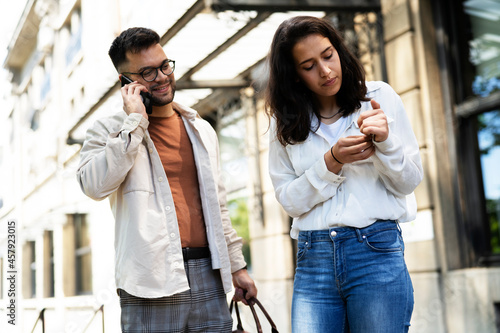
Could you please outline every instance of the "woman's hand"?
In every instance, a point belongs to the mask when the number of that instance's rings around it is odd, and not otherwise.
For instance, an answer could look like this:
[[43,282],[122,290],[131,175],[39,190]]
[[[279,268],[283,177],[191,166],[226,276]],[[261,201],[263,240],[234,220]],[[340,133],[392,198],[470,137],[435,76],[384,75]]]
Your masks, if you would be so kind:
[[366,159],[373,155],[375,151],[375,148],[371,139],[371,136],[362,135],[360,136],[352,136],[340,138],[334,146],[324,155],[326,164],[329,171],[336,173],[340,172],[343,164],[345,164]]
[[362,113],[358,119],[358,125],[360,129],[361,133],[373,137],[374,142],[382,142],[386,140],[389,134],[389,129],[386,115],[380,107],[379,103],[372,99],[370,102],[373,110],[366,111]]
[[350,163],[367,159],[375,153],[375,147],[372,141],[379,142],[385,141],[388,137],[389,131],[386,115],[375,100],[371,100],[372,110],[366,111],[361,114],[358,120],[358,124],[360,131],[363,135],[340,138],[336,144],[324,155],[325,160],[328,170],[337,174],[341,171],[343,164]]

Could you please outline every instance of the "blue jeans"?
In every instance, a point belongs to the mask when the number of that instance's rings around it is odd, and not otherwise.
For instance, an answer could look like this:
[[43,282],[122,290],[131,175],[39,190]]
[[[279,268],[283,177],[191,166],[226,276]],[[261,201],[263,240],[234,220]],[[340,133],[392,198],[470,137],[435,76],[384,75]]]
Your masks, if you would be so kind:
[[393,333],[408,332],[414,302],[412,284],[403,256],[404,246],[399,225],[394,221],[378,221],[365,228],[341,227],[315,231],[301,231],[298,240],[297,264],[292,305],[292,332],[297,333],[335,332],[366,333]]

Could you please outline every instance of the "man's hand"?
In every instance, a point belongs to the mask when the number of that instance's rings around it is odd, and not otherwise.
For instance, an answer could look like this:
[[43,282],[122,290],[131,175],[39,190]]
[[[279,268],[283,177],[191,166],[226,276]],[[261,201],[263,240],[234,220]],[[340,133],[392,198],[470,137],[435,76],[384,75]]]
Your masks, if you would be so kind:
[[379,103],[372,99],[371,101],[371,105],[373,109],[362,113],[358,120],[358,125],[362,134],[364,134],[368,136],[372,136],[375,142],[382,142],[386,140],[389,134],[389,130],[386,115],[380,107]]
[[123,100],[124,106],[123,104],[123,109],[128,115],[132,113],[137,113],[142,114],[144,118],[148,119],[148,116],[146,112],[146,109],[142,101],[142,98],[140,94],[141,91],[148,92],[147,88],[143,85],[135,81],[133,83],[127,84],[121,88],[121,93]]
[[257,296],[257,289],[253,280],[249,275],[246,268],[237,271],[232,274],[233,282],[234,287],[235,285],[235,294],[233,298],[236,301],[240,301],[246,305],[248,305],[247,300]]

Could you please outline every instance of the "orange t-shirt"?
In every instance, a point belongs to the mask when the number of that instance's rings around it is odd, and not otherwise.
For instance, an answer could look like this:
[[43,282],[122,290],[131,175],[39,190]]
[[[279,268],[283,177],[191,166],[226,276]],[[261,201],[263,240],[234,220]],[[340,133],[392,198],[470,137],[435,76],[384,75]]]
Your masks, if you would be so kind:
[[169,117],[149,117],[149,125],[148,130],[158,152],[167,176],[173,198],[176,211],[181,239],[182,247],[206,247],[208,244],[201,202],[198,177],[191,143],[185,128],[181,117],[176,111],[175,114]]

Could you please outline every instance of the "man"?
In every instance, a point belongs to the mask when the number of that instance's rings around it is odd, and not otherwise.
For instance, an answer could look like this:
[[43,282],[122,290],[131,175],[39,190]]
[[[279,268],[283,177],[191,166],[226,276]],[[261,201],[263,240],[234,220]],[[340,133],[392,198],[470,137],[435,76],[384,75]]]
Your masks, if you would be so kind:
[[[218,142],[216,134],[212,127],[193,110],[174,102],[175,84],[174,74],[175,62],[167,58],[156,32],[145,28],[131,28],[121,33],[110,46],[109,54],[121,80],[124,75],[133,82],[122,87],[123,110],[111,117],[99,120],[89,129],[81,151],[81,161],[76,174],[83,192],[92,199],[101,200],[108,196],[116,222],[115,233],[115,261],[116,283],[120,297],[122,328],[123,332],[230,332],[232,324],[225,294],[231,291],[231,277],[236,290],[235,297],[244,302],[257,294],[255,284],[248,274],[241,250],[242,242],[231,225],[226,205],[225,190],[220,177]],[[151,115],[147,114],[140,92],[149,92],[153,106]]]

